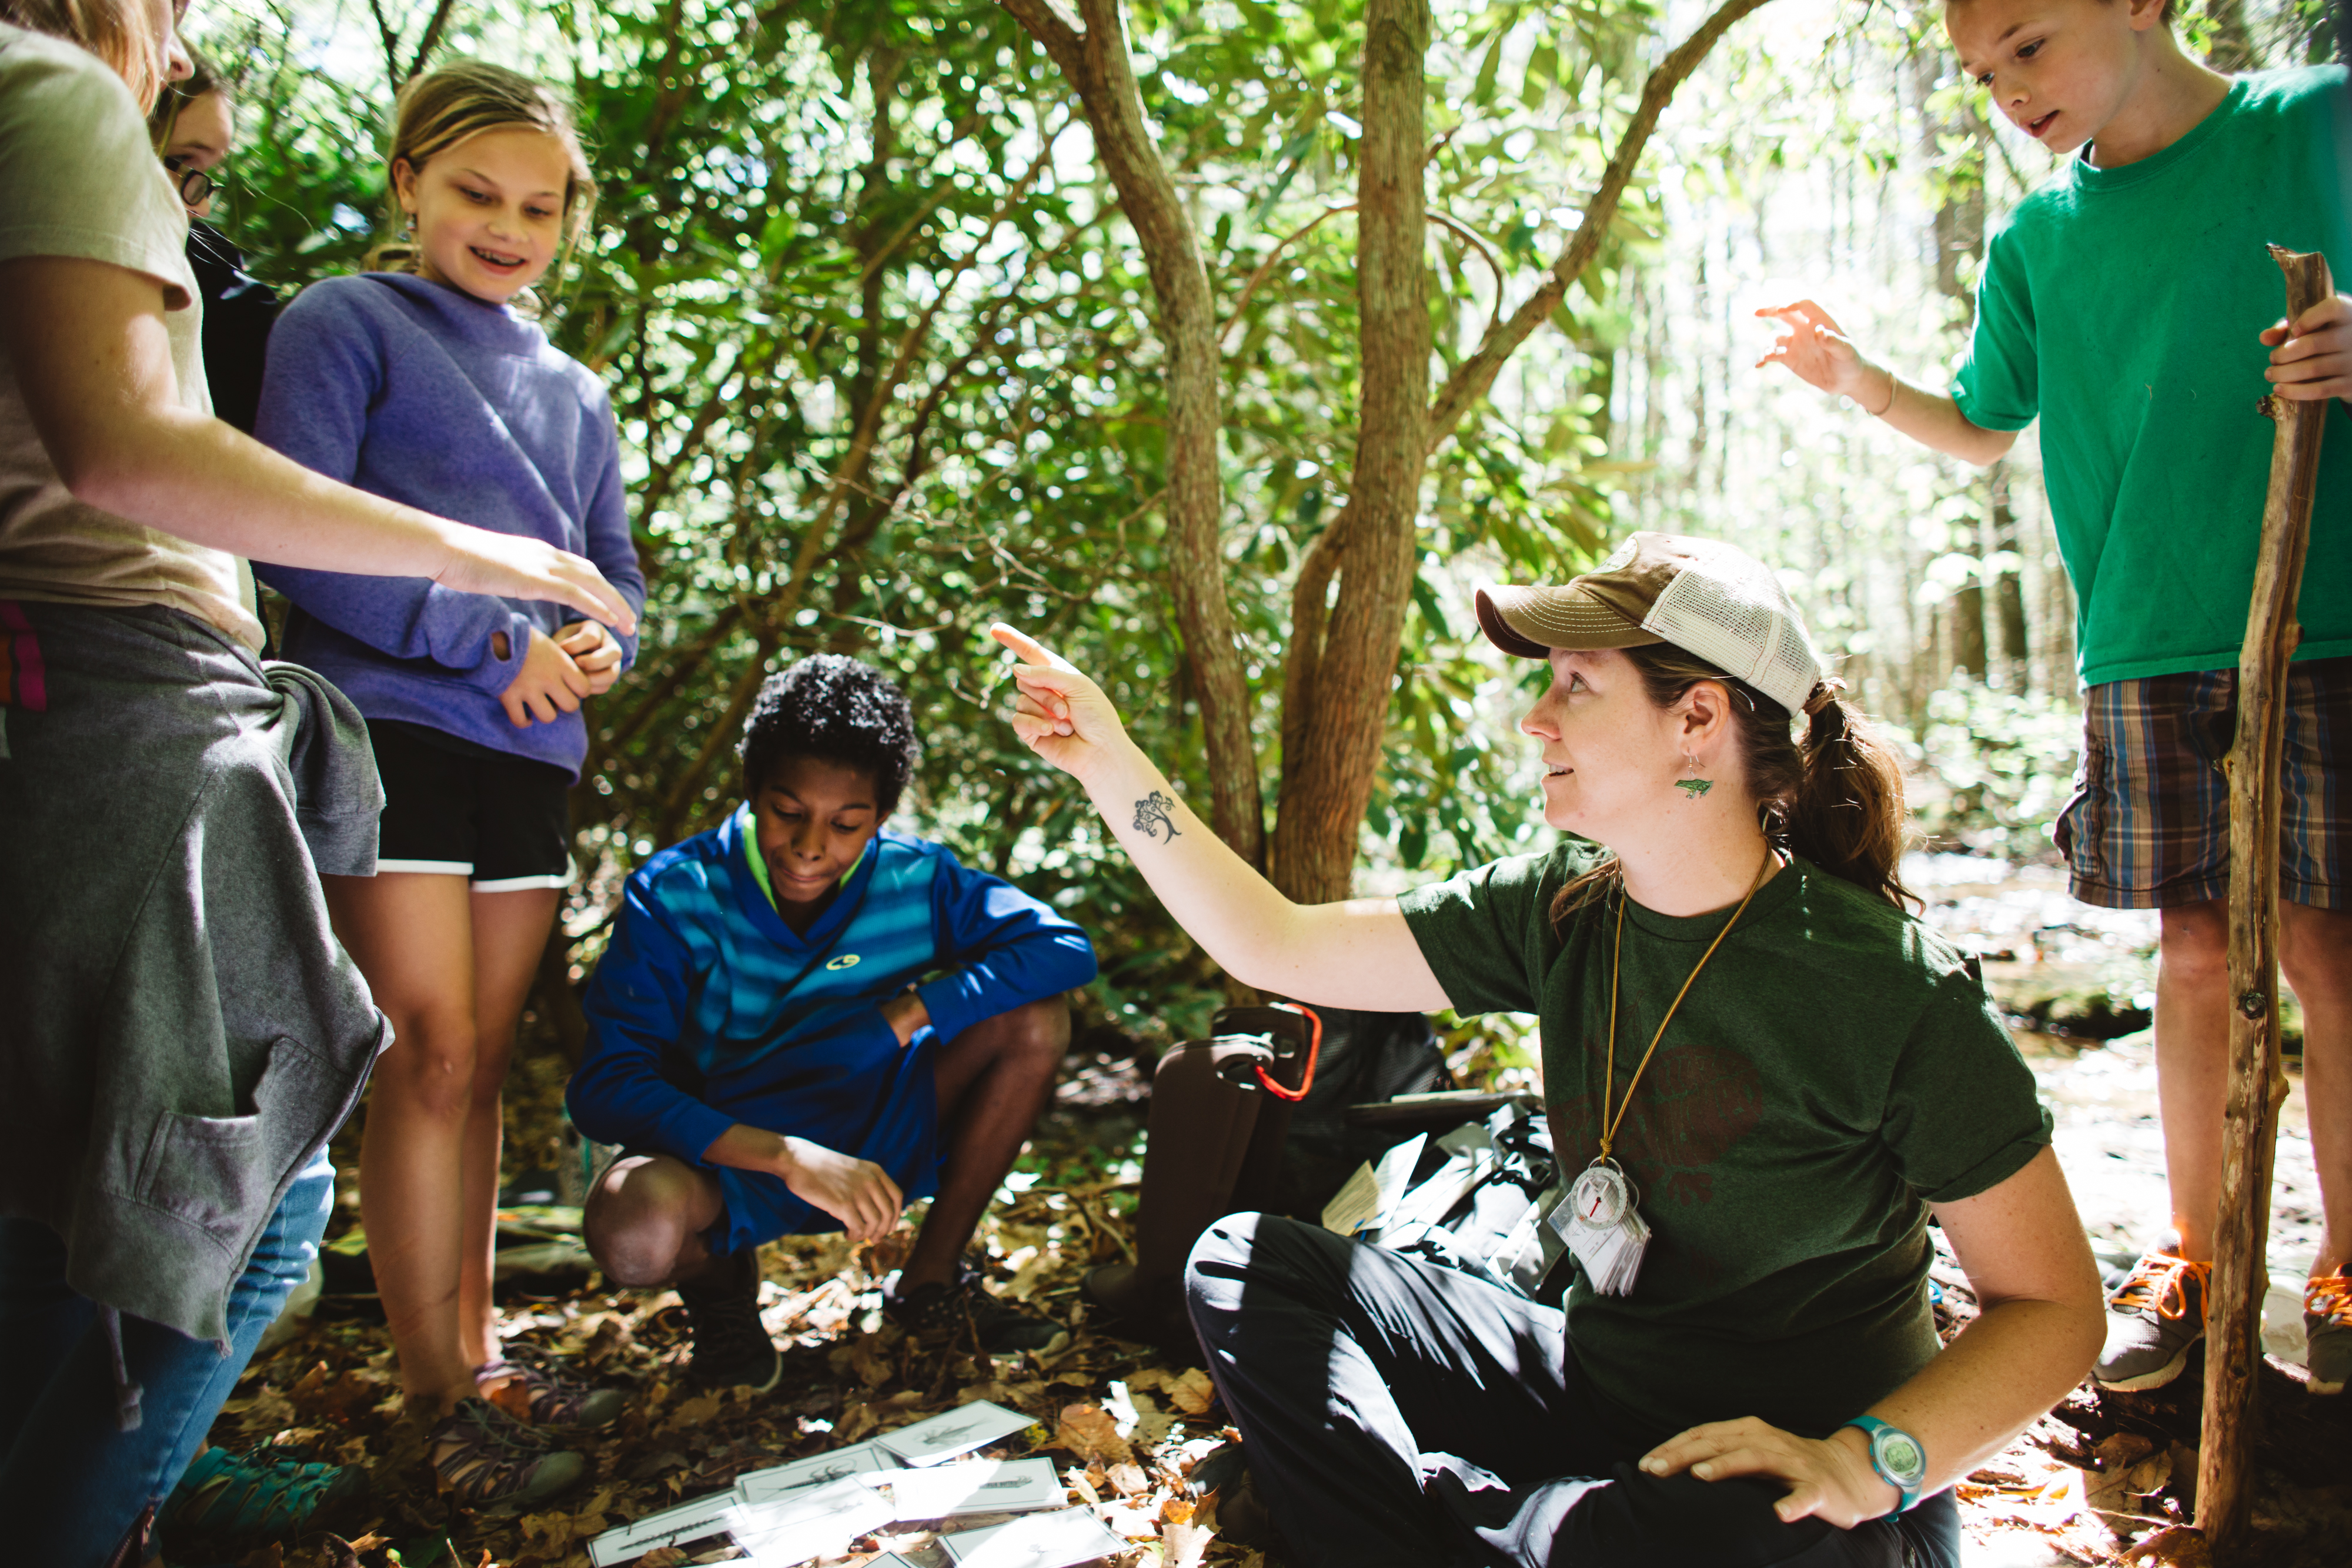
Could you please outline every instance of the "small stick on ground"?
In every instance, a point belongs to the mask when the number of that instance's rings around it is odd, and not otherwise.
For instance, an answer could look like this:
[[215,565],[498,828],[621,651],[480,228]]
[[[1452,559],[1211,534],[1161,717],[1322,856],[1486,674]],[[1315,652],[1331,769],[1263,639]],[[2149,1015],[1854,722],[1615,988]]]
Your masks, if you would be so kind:
[[[2251,1523],[2261,1301],[2268,1285],[2264,1260],[2278,1111],[2287,1093],[2278,1037],[2277,954],[2282,759],[2288,663],[2301,634],[2296,616],[2327,400],[2300,401],[2262,398],[2259,412],[2275,422],[2273,452],[2249,618],[2239,669],[2237,735],[2227,762],[2231,805],[2231,874],[2229,893],[2230,1068],[2224,1118],[2224,1161],[2210,1291],[2203,1426],[2196,1522],[2220,1561],[2242,1543]],[[2334,292],[2326,257],[2272,246],[2270,252],[2285,275],[2290,321]]]

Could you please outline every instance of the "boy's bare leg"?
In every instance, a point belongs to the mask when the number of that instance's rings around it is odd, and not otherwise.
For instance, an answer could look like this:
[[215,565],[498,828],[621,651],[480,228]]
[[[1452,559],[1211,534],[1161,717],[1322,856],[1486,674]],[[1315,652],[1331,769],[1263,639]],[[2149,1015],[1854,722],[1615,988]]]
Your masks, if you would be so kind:
[[2301,1006],[2305,1023],[2304,1081],[2308,1125],[2322,1197],[2324,1232],[2313,1276],[2326,1275],[2352,1264],[2352,911],[2328,910],[2282,901],[2281,967]]
[[2221,1186],[2223,1113],[2228,1071],[2227,914],[2223,901],[2213,900],[2162,909],[2154,1026],[2160,1112],[2174,1228],[2179,1234],[2179,1255],[2194,1260],[2210,1261]]
[[[2156,1025],[2159,1090],[2169,1186],[2182,1257],[2210,1260],[2223,1165],[2221,1122],[2227,1090],[2228,999],[2226,907],[2220,900],[2163,910]],[[2352,914],[2282,901],[2280,954],[2284,977],[2303,1008],[2305,1021],[2305,1092],[2326,1222],[2317,1272],[2343,1266],[2352,1247]]]
[[722,1191],[715,1176],[667,1155],[639,1155],[616,1159],[590,1193],[583,1214],[584,1243],[612,1282],[624,1288],[645,1289],[693,1280],[711,1260],[702,1234],[717,1220],[722,1207]]
[[900,1289],[949,1281],[988,1203],[1011,1168],[1049,1099],[1072,1031],[1067,1006],[1057,997],[1036,1001],[978,1023],[939,1047],[934,1069],[946,1162],[940,1186],[900,1275]]

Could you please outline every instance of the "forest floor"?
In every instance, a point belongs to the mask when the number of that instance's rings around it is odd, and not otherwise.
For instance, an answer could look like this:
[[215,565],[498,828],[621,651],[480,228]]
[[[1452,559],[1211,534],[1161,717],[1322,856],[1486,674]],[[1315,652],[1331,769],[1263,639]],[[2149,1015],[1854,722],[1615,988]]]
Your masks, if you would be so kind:
[[[1070,1324],[1071,1344],[1049,1359],[975,1360],[917,1347],[880,1317],[881,1279],[897,1260],[891,1244],[853,1249],[839,1238],[792,1239],[765,1249],[764,1319],[787,1355],[783,1381],[769,1395],[696,1393],[682,1383],[686,1326],[674,1292],[614,1293],[568,1259],[560,1211],[517,1209],[512,1258],[541,1270],[518,1273],[502,1290],[506,1336],[558,1351],[592,1376],[635,1391],[635,1403],[613,1427],[576,1443],[593,1464],[588,1479],[549,1510],[502,1521],[450,1511],[424,1483],[420,1434],[400,1418],[393,1357],[359,1260],[343,1256],[308,1328],[256,1361],[213,1431],[213,1441],[368,1466],[373,1493],[334,1534],[247,1552],[240,1568],[585,1568],[591,1537],[674,1503],[730,1486],[738,1474],[821,1452],[980,1397],[1034,1416],[1035,1425],[987,1452],[1052,1458],[1070,1491],[1129,1544],[1119,1568],[1281,1568],[1283,1557],[1227,1543],[1183,1484],[1190,1467],[1230,1434],[1203,1374],[1150,1346],[1103,1333],[1076,1295],[1084,1268],[1129,1257],[1144,1080],[1129,1061],[1075,1056],[1060,1097],[982,1233],[993,1290]],[[2012,1013],[2072,1035],[2021,1027],[2018,1035],[2056,1118],[2056,1144],[2102,1262],[2116,1265],[2150,1240],[2166,1209],[2150,1044],[2141,1019],[2152,981],[2153,916],[2088,910],[2066,898],[2056,869],[1937,855],[1910,868],[1937,925],[1985,957],[1988,981]],[[2201,1541],[2179,1524],[2191,1513],[2202,1355],[2169,1388],[2139,1396],[2079,1392],[1959,1488],[1971,1568],[2036,1568],[2044,1563],[2205,1563]],[[2352,1398],[2313,1399],[2294,1362],[2300,1322],[2277,1303],[2264,1383],[2256,1550],[2240,1561],[2284,1568],[2340,1566],[2352,1530]],[[2292,1288],[2315,1249],[2319,1216],[2298,1078],[2282,1122],[2270,1249],[2274,1277]],[[932,1528],[901,1525],[829,1562],[863,1564],[887,1550],[923,1568],[950,1562]],[[513,1082],[519,1111],[552,1113],[556,1071],[533,1062]],[[1964,1282],[1947,1254],[1937,1266],[1948,1333],[1971,1315]],[[733,1557],[721,1537],[638,1559],[647,1568]],[[196,1542],[166,1542],[174,1563],[217,1562]]]

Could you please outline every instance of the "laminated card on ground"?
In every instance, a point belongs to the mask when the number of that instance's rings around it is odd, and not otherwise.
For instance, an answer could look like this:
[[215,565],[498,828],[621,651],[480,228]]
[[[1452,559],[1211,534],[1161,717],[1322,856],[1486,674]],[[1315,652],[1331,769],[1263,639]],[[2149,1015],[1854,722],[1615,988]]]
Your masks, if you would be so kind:
[[981,1399],[946,1413],[877,1436],[873,1441],[910,1466],[929,1466],[961,1456],[1033,1425],[1033,1418]]
[[737,1544],[765,1568],[777,1568],[845,1551],[852,1540],[893,1522],[893,1505],[858,1476],[822,1483],[760,1502],[732,1505],[724,1517],[725,1529]]
[[809,1488],[862,1474],[898,1469],[896,1457],[869,1441],[738,1476],[736,1486],[739,1501],[755,1503]]
[[1005,1461],[979,1460],[950,1463],[861,1478],[865,1484],[890,1488],[898,1521],[932,1520],[969,1514],[1025,1512],[1061,1508],[1068,1500],[1049,1459],[1028,1458]]
[[1037,1514],[1000,1525],[941,1537],[957,1568],[1066,1568],[1123,1552],[1129,1543],[1105,1527],[1087,1508]]
[[592,1539],[587,1548],[593,1568],[613,1568],[664,1546],[716,1535],[725,1530],[724,1517],[739,1504],[736,1493],[732,1490],[714,1493],[642,1518],[627,1525],[603,1533]]

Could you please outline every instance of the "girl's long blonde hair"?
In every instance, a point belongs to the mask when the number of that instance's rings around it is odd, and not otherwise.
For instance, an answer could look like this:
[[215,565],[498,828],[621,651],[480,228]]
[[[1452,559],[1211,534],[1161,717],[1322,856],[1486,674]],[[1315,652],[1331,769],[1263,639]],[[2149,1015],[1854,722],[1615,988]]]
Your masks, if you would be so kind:
[[[561,97],[544,83],[506,68],[476,59],[460,59],[409,81],[398,93],[392,141],[387,153],[387,207],[393,226],[399,231],[404,221],[392,172],[403,162],[420,173],[428,162],[477,135],[500,130],[531,130],[554,137],[563,148],[569,167],[563,203],[563,243],[555,266],[562,267],[587,227],[597,191],[572,112]],[[404,237],[378,246],[366,263],[373,270],[415,271],[420,256],[415,245]]]
[[124,80],[143,114],[152,110],[165,85],[165,45],[152,35],[140,0],[0,0],[0,20],[75,43],[110,67]]

